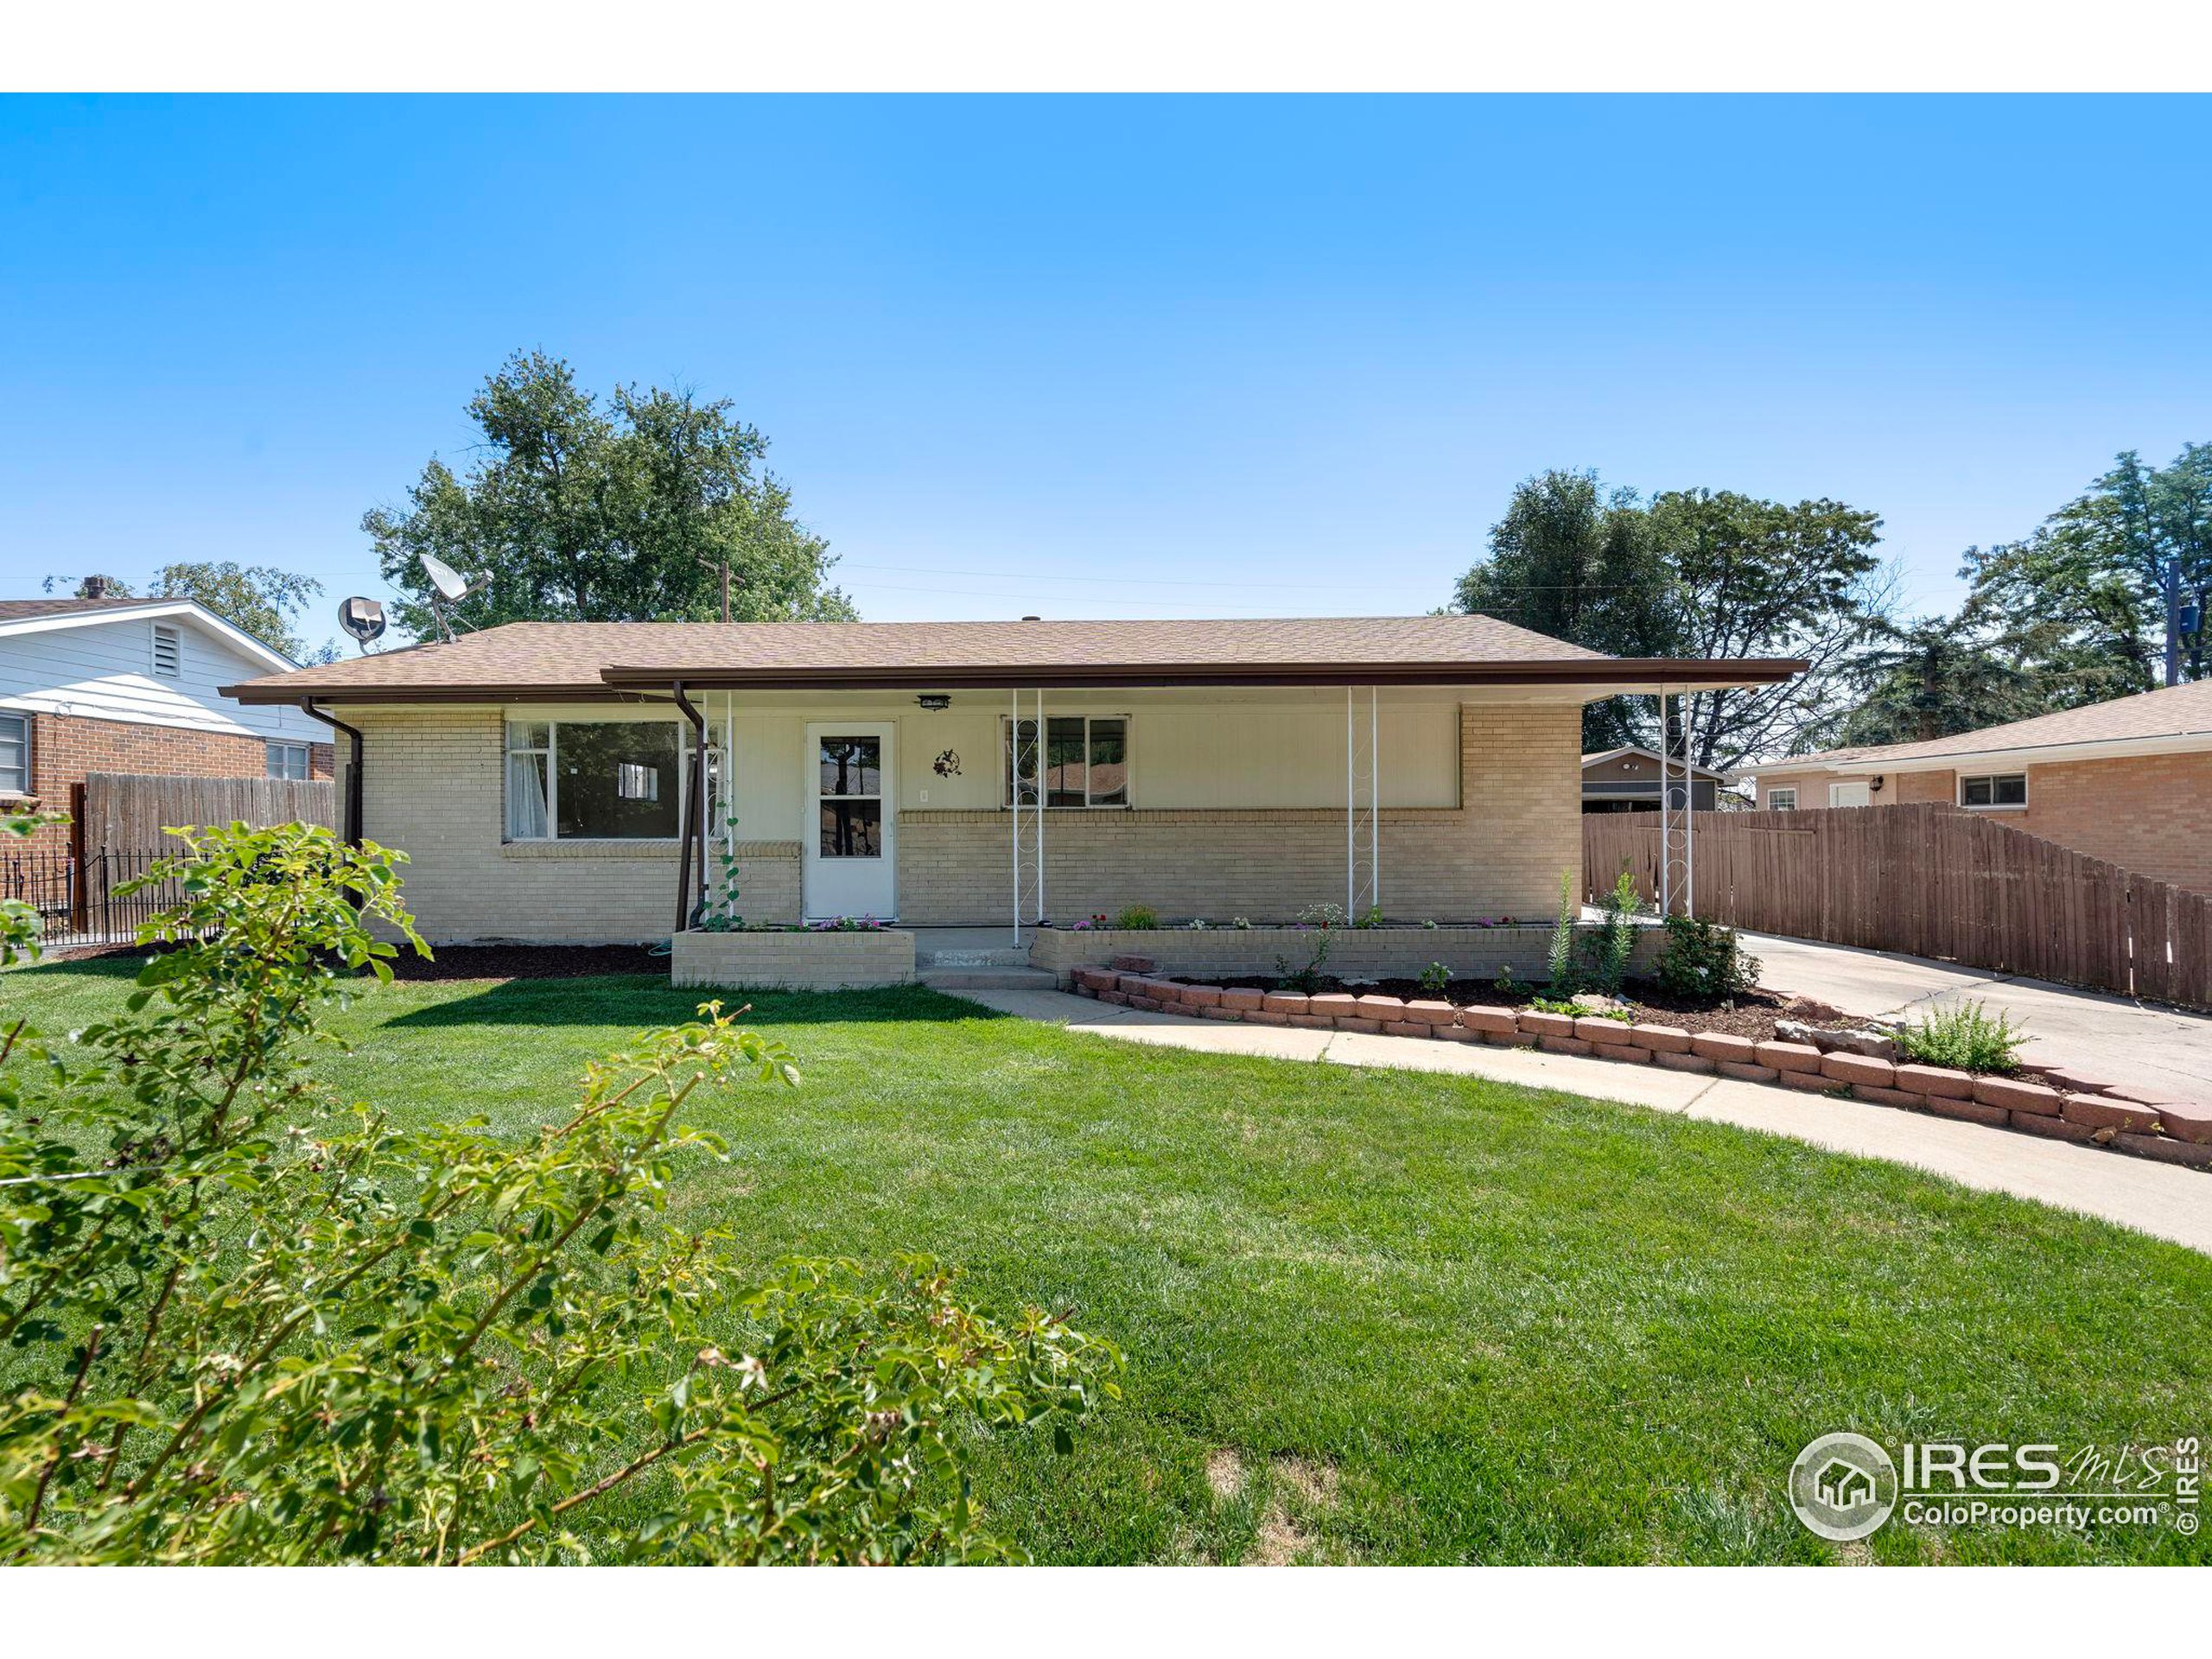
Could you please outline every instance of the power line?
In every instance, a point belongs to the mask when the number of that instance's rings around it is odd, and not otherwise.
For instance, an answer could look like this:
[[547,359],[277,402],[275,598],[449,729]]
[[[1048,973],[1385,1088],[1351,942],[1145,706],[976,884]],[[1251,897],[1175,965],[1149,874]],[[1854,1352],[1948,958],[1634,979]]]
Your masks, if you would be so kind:
[[[1288,583],[1271,580],[1211,581],[1128,575],[1105,578],[1033,572],[1000,571],[857,563],[839,559],[835,567],[836,572],[873,570],[912,574],[988,578],[1014,582],[1066,582],[1112,586],[1229,588],[1246,591],[1256,587],[1284,591],[1340,592],[1348,583],[1313,584]],[[1552,584],[1514,584],[1497,587],[1492,590],[1500,593],[1531,593],[1575,592],[1594,594],[1640,591],[1630,585]],[[1432,590],[1432,584],[1406,579],[1400,585]],[[933,589],[910,589],[871,582],[867,585],[886,587],[888,591],[940,591]],[[1363,579],[1357,585],[1364,588],[1379,585]]]
[[[1047,572],[1018,572],[853,563],[840,560],[834,569],[840,573],[849,570],[879,570],[910,574],[988,578],[1014,582],[1054,582],[1126,587],[1132,585],[1223,588],[1248,590],[1257,584],[1252,581],[1211,581],[1127,576],[1106,578],[1068,575]],[[1303,591],[1332,592],[1342,590],[1347,583],[1294,584],[1269,581],[1262,584],[1271,588]],[[1406,585],[1425,585],[1408,582]]]

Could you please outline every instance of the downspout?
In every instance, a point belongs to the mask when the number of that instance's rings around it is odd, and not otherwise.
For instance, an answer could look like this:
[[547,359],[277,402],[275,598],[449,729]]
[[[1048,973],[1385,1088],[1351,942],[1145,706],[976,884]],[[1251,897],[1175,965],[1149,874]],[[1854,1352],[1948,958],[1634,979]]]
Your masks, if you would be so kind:
[[359,729],[317,708],[311,701],[302,699],[298,705],[307,715],[346,734],[350,741],[346,798],[341,817],[341,832],[347,845],[359,849],[362,840],[363,766],[364,735]]
[[698,884],[701,904],[705,902],[707,885],[705,861],[706,847],[707,733],[703,715],[687,697],[682,681],[673,683],[674,701],[692,726],[695,753],[695,772],[691,790],[691,810],[685,814],[680,848],[677,932],[688,930],[692,916],[690,886],[695,845],[698,868]]

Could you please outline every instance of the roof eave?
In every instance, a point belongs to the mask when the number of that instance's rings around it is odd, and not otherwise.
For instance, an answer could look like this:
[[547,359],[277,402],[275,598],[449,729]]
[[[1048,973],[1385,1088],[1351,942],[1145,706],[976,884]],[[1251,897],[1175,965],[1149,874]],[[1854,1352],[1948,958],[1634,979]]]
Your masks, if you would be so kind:
[[250,657],[270,665],[277,673],[290,671],[299,667],[293,660],[198,601],[191,599],[156,597],[128,604],[42,613],[0,620],[0,632],[13,636],[64,630],[121,621],[152,620],[168,616],[190,617]]
[[613,665],[601,671],[602,681],[617,687],[662,686],[678,681],[699,688],[769,690],[1106,688],[1154,686],[1525,685],[1598,684],[1620,690],[1716,689],[1778,683],[1804,671],[1806,663],[1793,659],[1750,659],[1720,662],[1695,659],[1599,658],[1510,662],[1433,661],[1328,664],[1047,664],[951,668],[930,666],[731,669],[726,666]]
[[1764,685],[1787,680],[1807,666],[1795,658],[1735,660],[1592,658],[1521,662],[1443,662],[1324,664],[1050,664],[1014,667],[837,667],[732,669],[727,666],[613,665],[601,671],[599,681],[562,684],[493,683],[463,685],[323,681],[295,675],[222,687],[222,695],[248,704],[317,702],[454,702],[587,701],[600,697],[626,698],[677,683],[704,690],[804,690],[1052,689],[1389,685],[1603,686],[1606,695]]

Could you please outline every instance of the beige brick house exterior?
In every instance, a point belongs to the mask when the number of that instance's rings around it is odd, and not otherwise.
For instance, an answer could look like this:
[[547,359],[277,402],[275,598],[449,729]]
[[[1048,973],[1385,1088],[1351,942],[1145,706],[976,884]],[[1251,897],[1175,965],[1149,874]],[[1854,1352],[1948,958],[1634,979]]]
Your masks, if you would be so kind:
[[1824,752],[1745,770],[1756,777],[1758,804],[1765,810],[1932,802],[1990,814],[2010,824],[2139,874],[2212,893],[2212,683],[2196,683],[1927,742]]
[[[1166,919],[1287,921],[1307,905],[1345,900],[1351,842],[1371,833],[1382,908],[1391,920],[1455,922],[1548,917],[1565,875],[1580,885],[1582,796],[1580,709],[1622,685],[1786,677],[1793,664],[1625,664],[1478,617],[1242,624],[524,625],[245,684],[242,698],[314,700],[362,733],[359,833],[409,852],[409,901],[432,939],[642,940],[670,936],[681,879],[720,895],[726,849],[736,861],[740,912],[750,922],[789,922],[861,907],[823,903],[831,811],[818,752],[823,732],[866,732],[880,775],[880,915],[919,926],[1005,923],[1020,887],[1034,892],[1041,836],[1042,915],[1061,925],[1144,904]],[[679,837],[518,834],[513,791],[576,769],[525,747],[576,726],[641,728],[627,752],[665,753],[682,778],[650,780],[631,762],[625,788],[679,791],[687,828],[702,733],[710,778],[705,860]],[[1052,735],[1112,730],[1116,749],[1109,802],[1023,808],[1024,862],[1017,874],[1006,752],[1014,721],[1031,721],[1039,701]]]

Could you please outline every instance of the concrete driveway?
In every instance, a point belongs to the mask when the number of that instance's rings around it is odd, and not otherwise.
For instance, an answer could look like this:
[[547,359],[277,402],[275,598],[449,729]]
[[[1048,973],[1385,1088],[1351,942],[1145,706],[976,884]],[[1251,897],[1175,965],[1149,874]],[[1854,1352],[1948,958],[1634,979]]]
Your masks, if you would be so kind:
[[2035,980],[1993,974],[1954,963],[1792,938],[1745,933],[1745,944],[1762,962],[1761,984],[1779,993],[1816,998],[1853,1015],[1889,1019],[1919,1017],[1931,1009],[1969,999],[2009,1014],[2031,1035],[2022,1058],[2173,1101],[2212,1104],[2212,1019]]

